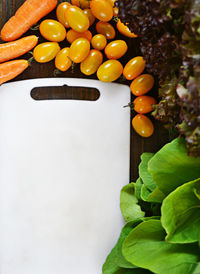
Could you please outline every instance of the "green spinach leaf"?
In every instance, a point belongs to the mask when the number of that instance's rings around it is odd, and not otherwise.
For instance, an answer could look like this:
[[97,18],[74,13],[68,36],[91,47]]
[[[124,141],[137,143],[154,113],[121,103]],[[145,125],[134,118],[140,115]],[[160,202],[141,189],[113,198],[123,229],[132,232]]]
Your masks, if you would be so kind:
[[138,178],[135,185],[135,194],[137,199],[141,199],[141,190],[143,183],[141,178]]
[[141,210],[141,207],[137,204],[138,202],[138,200],[135,195],[135,183],[131,183],[123,187],[121,191],[120,200],[120,206],[122,214],[126,222],[127,222],[140,218],[144,217],[145,213]]
[[149,220],[141,223],[132,230],[125,240],[122,247],[122,252],[126,260],[135,265],[139,267],[147,269],[155,273],[164,274],[174,273],[179,274],[187,273],[188,274],[192,273],[196,265],[199,260],[199,250],[197,244],[172,244],[165,241],[165,231],[162,227],[160,220]]
[[143,153],[141,156],[141,162],[139,166],[139,175],[143,182],[143,183],[147,189],[151,192],[156,188],[156,186],[151,175],[148,171],[148,163],[149,161],[153,156],[155,154],[151,153]]
[[200,179],[187,183],[179,187],[168,195],[164,200],[162,205],[161,212],[162,214],[161,219],[162,225],[166,231],[167,235],[166,240],[172,243],[191,243],[197,241],[199,241],[200,237],[200,200],[196,194],[200,192]]
[[177,138],[170,143],[166,145],[159,151],[154,155],[148,163],[148,169],[154,181],[158,187],[163,193],[167,195],[179,186],[185,183],[196,179],[200,177],[200,158],[193,158],[188,156],[187,153],[184,139],[180,138]]

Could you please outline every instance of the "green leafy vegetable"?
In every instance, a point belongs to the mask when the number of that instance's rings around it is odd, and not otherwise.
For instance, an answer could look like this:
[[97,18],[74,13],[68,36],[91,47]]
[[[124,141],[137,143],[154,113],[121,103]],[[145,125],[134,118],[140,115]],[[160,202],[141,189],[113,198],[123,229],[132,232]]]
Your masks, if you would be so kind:
[[126,185],[121,191],[120,204],[122,213],[127,223],[122,230],[118,241],[107,258],[103,268],[103,274],[129,274],[133,273],[138,274],[150,273],[161,274],[200,274],[200,158],[191,158],[187,155],[185,141],[182,137],[177,139],[166,145],[159,151],[155,154],[144,153],[141,157],[141,162],[139,166],[139,174],[140,176],[136,182]]
[[149,220],[149,221],[141,223],[136,227],[132,231],[127,237],[123,243],[122,252],[127,261],[131,262],[139,267],[147,269],[155,273],[159,273],[163,274],[174,273],[178,274],[187,273],[187,274],[192,273],[199,259],[199,250],[197,244],[172,244],[165,241],[165,232],[161,225],[161,222],[158,220]]
[[158,203],[162,203],[162,202],[165,197],[165,195],[160,191],[158,187],[157,186],[153,192],[149,194],[147,201],[150,202]]
[[135,194],[137,198],[137,199],[141,199],[141,190],[143,183],[141,179],[142,178],[138,178],[135,185]]
[[152,158],[154,154],[152,153],[143,153],[141,156],[141,162],[139,166],[139,175],[142,180],[145,187],[151,192],[156,188],[156,186],[151,175],[148,171],[148,168],[147,170],[149,160]]
[[199,197],[194,193],[198,193],[200,190],[200,179],[187,183],[179,187],[168,195],[163,202],[162,207],[162,214],[161,219],[162,225],[165,229],[167,233],[166,240],[173,243],[191,243],[200,240],[200,201]]
[[149,162],[148,169],[151,174],[153,179],[158,187],[163,193],[167,195],[177,187],[185,183],[193,180],[200,177],[200,158],[192,158],[188,156],[186,151],[185,142],[183,138],[178,138],[166,145],[159,151],[155,155]]
[[144,217],[145,213],[141,210],[141,207],[137,204],[138,202],[138,200],[135,195],[135,183],[131,183],[123,187],[121,191],[120,200],[120,206],[122,214],[126,222],[128,222],[134,220],[138,218]]
[[116,271],[119,268],[136,268],[134,265],[126,261],[122,254],[121,250],[122,248],[122,244],[125,239],[130,232],[131,232],[133,228],[143,221],[139,219],[138,220],[132,221],[128,223],[124,226],[122,230],[119,238],[118,241],[115,246],[110,253],[107,258],[106,261],[103,266],[103,274],[112,273],[113,269]]

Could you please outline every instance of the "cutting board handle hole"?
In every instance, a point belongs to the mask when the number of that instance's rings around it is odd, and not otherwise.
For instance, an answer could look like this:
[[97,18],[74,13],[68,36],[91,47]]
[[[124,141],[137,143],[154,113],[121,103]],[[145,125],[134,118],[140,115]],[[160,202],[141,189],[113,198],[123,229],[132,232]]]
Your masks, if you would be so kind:
[[92,101],[96,101],[100,98],[100,93],[98,89],[97,88],[85,87],[79,87],[63,85],[63,86],[40,87],[36,87],[32,89],[30,94],[33,99],[38,101],[43,100],[79,100]]

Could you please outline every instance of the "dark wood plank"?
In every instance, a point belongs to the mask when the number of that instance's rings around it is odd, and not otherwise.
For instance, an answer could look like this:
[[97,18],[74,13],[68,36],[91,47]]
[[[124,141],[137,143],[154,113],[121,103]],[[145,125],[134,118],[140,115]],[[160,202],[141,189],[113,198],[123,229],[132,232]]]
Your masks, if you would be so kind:
[[[140,161],[140,157],[141,153],[146,152],[155,152],[163,146],[169,139],[168,133],[162,126],[162,125],[154,121],[155,125],[155,132],[153,136],[146,139],[142,138],[135,133],[131,127],[131,151],[130,156],[131,160],[130,169],[130,173],[131,181],[135,181],[138,176],[138,165]],[[54,77],[54,63],[53,61],[46,64],[39,64],[35,62],[21,75],[14,80],[48,77]],[[17,9],[25,0],[0,0],[0,29],[8,19],[14,14]],[[123,65],[131,58],[140,54],[138,43],[137,39],[128,39],[118,33],[116,39],[124,39],[128,43],[129,49],[127,55],[121,59]],[[79,65],[76,65],[74,71],[70,70],[57,76],[58,77],[70,77],[85,78],[85,76],[80,72]],[[24,36],[28,35],[33,34],[40,36],[39,43],[45,41],[41,36],[38,31],[33,31],[29,30]],[[149,93],[157,97],[157,86]],[[55,10],[45,18],[55,18]],[[70,45],[66,41],[60,44],[62,48]],[[22,57],[28,59],[32,56],[27,54]],[[123,82],[117,81],[119,82],[128,85],[131,83],[127,81]],[[95,31],[94,26],[90,29],[94,33]],[[96,79],[95,75],[88,78]],[[133,117],[136,113],[132,112],[131,117]],[[115,24],[113,21],[112,23],[114,26]]]

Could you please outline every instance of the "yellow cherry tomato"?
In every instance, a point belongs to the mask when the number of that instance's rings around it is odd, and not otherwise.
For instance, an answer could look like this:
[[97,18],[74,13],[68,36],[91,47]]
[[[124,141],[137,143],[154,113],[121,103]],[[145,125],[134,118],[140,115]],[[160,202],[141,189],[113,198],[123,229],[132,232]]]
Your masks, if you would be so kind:
[[116,18],[118,16],[119,10],[117,7],[114,7],[113,10],[113,14]]
[[115,0],[107,0],[111,5],[113,8],[116,1],[117,0]]
[[88,55],[90,51],[90,42],[85,38],[78,38],[72,43],[70,47],[70,51],[69,56],[71,60],[75,63],[80,63],[84,60],[85,60]]
[[84,14],[86,14],[89,20],[90,26],[95,22],[95,17],[92,13],[91,9],[85,9],[83,10]]
[[68,2],[64,2],[60,4],[59,4],[56,11],[57,18],[60,23],[67,28],[70,28],[69,24],[65,18],[65,12],[67,9],[71,4]]
[[34,59],[38,62],[41,63],[45,63],[50,61],[54,59],[60,50],[60,47],[58,43],[56,42],[47,42],[40,44],[34,48],[33,55]]
[[153,133],[154,132],[154,128],[153,124],[149,118],[142,114],[137,114],[132,120],[132,125],[135,131],[141,136],[146,138],[150,137]]
[[92,49],[86,59],[82,62],[81,63],[80,68],[82,73],[86,75],[91,75],[95,73],[98,69],[99,67],[102,63],[103,59],[103,55],[100,51],[93,49]]
[[110,23],[104,22],[99,21],[96,25],[96,30],[99,34],[103,34],[108,40],[116,38],[115,37],[116,33],[114,28]]
[[101,50],[103,50],[105,47],[107,43],[106,37],[104,35],[100,34],[96,34],[95,37],[94,35],[91,41],[91,43],[94,49]]
[[106,47],[105,49],[105,53],[108,59],[118,59],[120,58],[127,52],[128,48],[128,47],[125,41],[121,40],[117,40],[110,42]]
[[138,37],[138,36],[130,31],[127,25],[123,24],[120,19],[119,19],[116,26],[117,26],[118,31],[125,36],[130,38],[134,38]]
[[72,6],[70,6],[68,7],[65,13],[65,18],[68,22],[71,28],[76,31],[79,32],[85,32],[89,27],[89,20],[87,16],[79,7],[70,5]]
[[71,0],[72,5],[74,5],[80,7],[82,9],[86,9],[90,7],[90,0]]
[[39,29],[42,36],[47,40],[54,42],[60,42],[64,40],[66,36],[66,30],[64,26],[59,22],[55,20],[50,19],[46,19],[40,24]]
[[105,62],[99,67],[99,68],[97,72],[97,76],[100,81],[107,82],[112,82],[118,79],[121,75],[123,71],[123,67],[121,63],[117,60],[109,60]]
[[117,0],[107,0],[109,3],[110,1],[110,3],[113,8],[113,15],[116,16],[117,16],[119,11],[117,7],[114,7],[114,5],[116,1]]
[[128,62],[124,68],[123,73],[124,77],[128,80],[132,80],[141,74],[145,68],[146,62],[143,57],[139,56],[132,59]]
[[55,65],[58,70],[63,71],[63,72],[68,70],[72,65],[72,63],[69,57],[69,52],[70,48],[68,47],[64,48],[57,54],[57,55],[55,59]]
[[66,35],[67,40],[70,44],[74,42],[72,41],[74,41],[79,38],[85,38],[89,40],[87,41],[91,41],[92,37],[92,33],[88,30],[82,33],[77,32],[71,29],[71,31],[70,29],[67,33],[67,37]]
[[140,96],[136,98],[133,103],[134,107],[134,109],[137,113],[144,114],[151,112],[153,110],[152,105],[155,105],[156,104],[156,100],[153,97],[149,96]]
[[140,96],[145,94],[149,91],[151,90],[154,85],[154,77],[152,75],[148,74],[143,74],[133,80],[130,86],[130,88],[132,92],[135,96]]
[[90,7],[94,16],[98,19],[102,21],[106,22],[111,20],[113,16],[113,9],[111,3],[106,0],[92,0],[90,3]]

